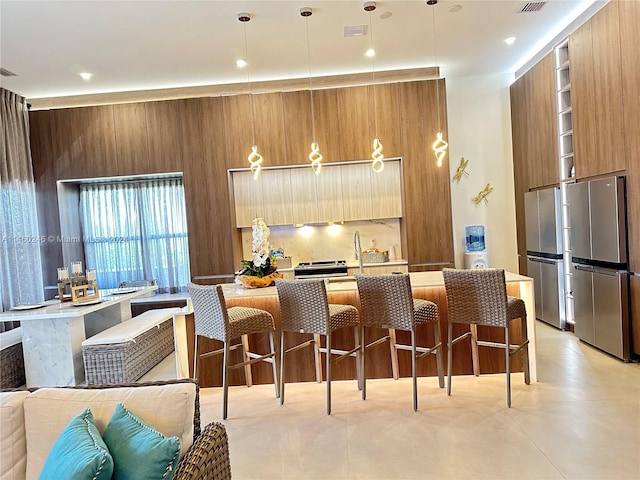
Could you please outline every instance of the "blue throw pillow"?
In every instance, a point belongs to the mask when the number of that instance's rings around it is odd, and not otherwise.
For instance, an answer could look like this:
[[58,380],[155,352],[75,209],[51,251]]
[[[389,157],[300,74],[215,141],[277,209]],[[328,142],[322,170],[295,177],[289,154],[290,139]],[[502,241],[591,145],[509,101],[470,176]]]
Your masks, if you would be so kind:
[[180,443],[178,437],[166,437],[145,423],[136,415],[125,408],[123,404],[118,404],[114,413],[103,435],[104,440],[114,460],[114,467],[113,480],[168,480],[172,477],[179,459],[180,449]]
[[95,425],[92,413],[88,407],[81,414],[76,417],[67,425],[54,444],[46,460],[39,478],[41,480],[58,480],[62,479],[83,480],[111,479],[114,467],[113,460]]

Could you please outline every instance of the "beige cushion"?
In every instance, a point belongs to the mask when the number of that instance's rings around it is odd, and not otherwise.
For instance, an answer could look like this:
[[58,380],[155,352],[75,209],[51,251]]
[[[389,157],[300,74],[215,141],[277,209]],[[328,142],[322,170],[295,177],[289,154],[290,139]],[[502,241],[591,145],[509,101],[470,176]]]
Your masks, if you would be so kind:
[[26,450],[24,415],[23,404],[28,394],[25,390],[18,392],[0,392],[0,480],[21,480],[25,478],[26,464],[27,455]]
[[29,395],[24,402],[27,446],[28,453],[26,479],[37,479],[49,452],[59,435],[71,419],[87,407],[91,408],[98,430],[103,433],[118,403],[122,403],[144,421],[166,436],[179,436],[181,447],[181,457],[193,443],[193,425],[196,388],[192,383],[183,384],[161,385],[141,387],[128,387],[97,389],[42,388]]
[[165,309],[156,309],[147,311],[127,321],[120,323],[89,338],[83,341],[81,345],[96,345],[124,343],[132,340],[138,336],[152,328],[157,327],[166,320],[173,318],[173,315],[180,310],[177,308],[167,308]]
[[0,349],[4,349],[19,343],[22,342],[22,331],[21,327],[18,327],[4,332],[0,332]]

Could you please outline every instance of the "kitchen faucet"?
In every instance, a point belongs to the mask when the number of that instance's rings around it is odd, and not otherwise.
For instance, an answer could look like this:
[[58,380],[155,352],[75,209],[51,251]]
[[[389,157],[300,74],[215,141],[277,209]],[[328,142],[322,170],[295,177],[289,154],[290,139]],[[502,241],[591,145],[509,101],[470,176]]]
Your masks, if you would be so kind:
[[363,263],[361,247],[361,241],[359,231],[356,230],[354,234],[354,247],[356,258],[358,259],[359,273],[359,274],[363,274]]

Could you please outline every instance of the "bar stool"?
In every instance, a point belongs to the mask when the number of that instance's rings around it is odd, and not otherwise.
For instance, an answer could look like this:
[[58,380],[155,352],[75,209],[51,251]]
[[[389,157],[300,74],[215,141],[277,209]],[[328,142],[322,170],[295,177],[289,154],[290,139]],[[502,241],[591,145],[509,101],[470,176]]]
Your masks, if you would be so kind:
[[[473,371],[476,376],[480,375],[479,366],[478,345],[505,349],[506,365],[507,406],[511,408],[510,367],[510,358],[522,350],[525,385],[530,383],[530,377],[528,355],[528,341],[525,304],[523,300],[515,297],[507,296],[504,269],[482,269],[460,270],[444,268],[443,273],[447,298],[448,316],[448,353],[447,394],[451,395],[451,380],[452,346],[459,341],[469,336],[471,337]],[[503,328],[505,333],[505,343],[477,340],[477,325]],[[509,332],[510,321],[521,318],[522,339],[519,345],[510,345]],[[452,340],[452,328],[454,323],[470,324],[470,330]]]
[[[418,411],[417,390],[416,361],[430,354],[435,354],[440,388],[444,388],[444,379],[442,361],[442,346],[439,322],[439,310],[435,303],[425,300],[412,298],[410,279],[409,274],[374,275],[361,275],[357,274],[356,279],[360,299],[363,330],[362,355],[362,398],[366,400],[366,357],[365,353],[366,349],[377,345],[389,339],[392,347],[392,351],[399,349],[412,351],[413,409]],[[393,330],[397,329],[411,332],[411,345],[397,344],[395,335],[385,336],[365,346],[364,331],[366,327],[384,328]],[[420,324],[433,324],[435,345],[429,348],[416,346],[416,329]]]
[[[284,404],[284,390],[285,354],[308,346],[313,345],[317,379],[321,382],[321,374],[320,353],[326,353],[326,381],[327,387],[326,394],[327,414],[331,414],[331,365],[347,357],[356,355],[356,365],[359,379],[360,351],[360,327],[358,311],[354,306],[348,305],[329,304],[324,280],[278,280],[276,282],[281,314],[282,332],[280,339],[280,403]],[[332,349],[331,344],[331,333],[343,327],[353,327],[355,336],[355,347],[348,351]],[[309,333],[314,334],[314,338],[285,350],[284,345],[284,332]],[[320,335],[324,335],[326,339],[326,348],[320,348]],[[331,358],[333,355],[340,355],[336,358]]]
[[[245,367],[245,375],[247,386],[252,386],[250,365],[259,361],[264,361],[272,364],[276,397],[279,397],[277,358],[275,347],[275,324],[272,315],[268,312],[259,309],[243,307],[235,307],[227,308],[221,285],[197,285],[189,282],[187,289],[193,302],[195,326],[195,339],[193,377],[197,379],[197,370],[198,358],[211,356],[223,353],[223,419],[227,419],[228,387],[228,373],[230,369]],[[248,348],[248,334],[268,332],[270,343],[270,353],[263,355],[251,352]],[[223,342],[223,348],[218,350],[198,355],[198,336],[217,340]],[[232,365],[228,364],[230,351],[242,347],[244,361]],[[230,341],[237,338],[243,339],[241,344],[230,345]]]

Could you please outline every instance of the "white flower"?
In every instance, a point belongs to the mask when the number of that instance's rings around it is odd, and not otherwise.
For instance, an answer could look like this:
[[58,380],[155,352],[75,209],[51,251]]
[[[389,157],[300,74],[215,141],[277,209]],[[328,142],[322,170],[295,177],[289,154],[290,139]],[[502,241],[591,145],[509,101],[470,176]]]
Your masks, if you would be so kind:
[[253,235],[252,252],[254,255],[253,263],[256,267],[260,267],[270,256],[270,248],[268,240],[270,233],[269,229],[262,218],[255,218],[252,222],[252,237]]

